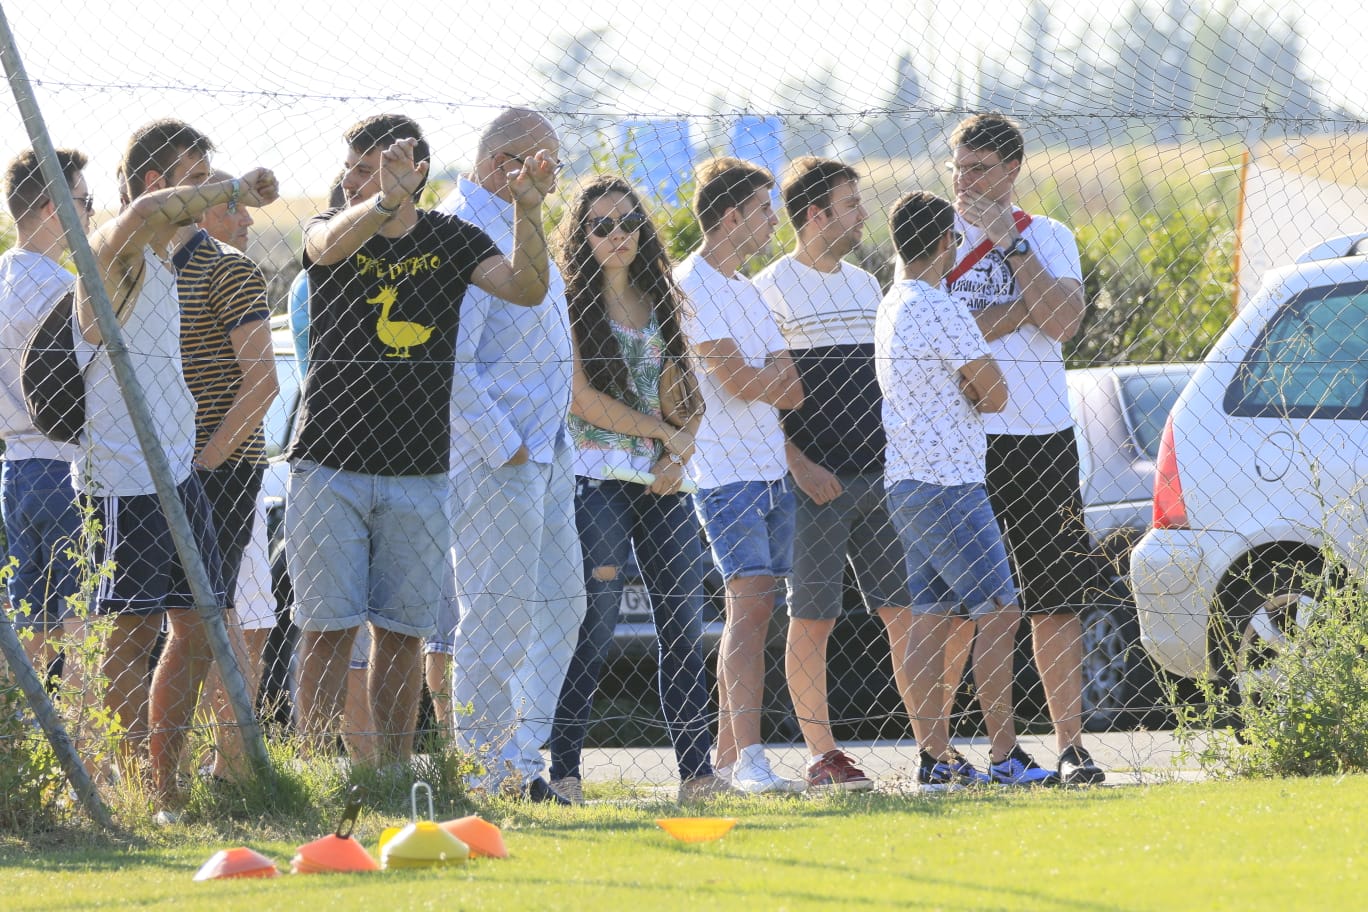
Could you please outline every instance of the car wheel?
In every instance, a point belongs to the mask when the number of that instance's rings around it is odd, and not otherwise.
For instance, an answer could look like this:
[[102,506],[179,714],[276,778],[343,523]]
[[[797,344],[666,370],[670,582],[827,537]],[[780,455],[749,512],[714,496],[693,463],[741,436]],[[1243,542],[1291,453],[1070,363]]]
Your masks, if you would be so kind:
[[1096,732],[1140,727],[1157,728],[1168,722],[1168,715],[1153,668],[1147,661],[1139,641],[1138,623],[1133,605],[1128,601],[1118,604],[1103,603],[1091,605],[1079,614],[1083,643],[1082,672],[1082,698],[1085,729]]
[[1316,562],[1278,563],[1250,575],[1254,581],[1234,603],[1222,644],[1228,650],[1225,663],[1230,675],[1230,682],[1242,698],[1250,696],[1275,678],[1274,659],[1286,649],[1290,638],[1309,624],[1319,610],[1323,584],[1320,567]]

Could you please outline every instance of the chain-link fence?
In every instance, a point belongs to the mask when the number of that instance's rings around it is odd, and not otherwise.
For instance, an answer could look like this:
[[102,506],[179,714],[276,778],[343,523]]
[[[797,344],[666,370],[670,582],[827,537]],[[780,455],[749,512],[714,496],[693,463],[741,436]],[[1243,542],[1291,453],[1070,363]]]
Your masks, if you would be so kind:
[[[1329,555],[1362,572],[1367,229],[1365,107],[1354,29],[1315,4],[1296,15],[1199,3],[1096,8],[1000,3],[969,18],[921,4],[769,5],[648,11],[591,4],[385,11],[331,7],[132,10],[72,1],[4,9],[15,40],[5,121],[11,163],[3,270],[4,497],[11,615],[95,784],[144,782],[159,811],[180,807],[187,777],[265,776],[260,730],[236,721],[252,705],[268,739],[378,767],[453,740],[482,759],[471,787],[573,802],[608,775],[701,798],[726,790],[866,789],[892,777],[927,785],[1103,781],[1092,733],[1123,732],[1131,767],[1164,768],[1171,756],[1148,732],[1169,727],[1193,677],[1222,681],[1235,701],[1317,609],[1313,577]],[[34,410],[67,393],[51,357],[73,359],[86,410],[66,442]],[[0,753],[30,742],[29,711],[16,704]],[[861,752],[895,756],[868,776]],[[671,759],[633,768],[648,747]]]

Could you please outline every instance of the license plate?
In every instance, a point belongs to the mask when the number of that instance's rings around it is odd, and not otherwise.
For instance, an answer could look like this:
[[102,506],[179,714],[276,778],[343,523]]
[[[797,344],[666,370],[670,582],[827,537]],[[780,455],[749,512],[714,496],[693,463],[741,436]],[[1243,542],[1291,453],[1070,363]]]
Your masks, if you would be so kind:
[[620,623],[651,623],[653,619],[649,597],[643,583],[633,582],[625,585],[623,591],[620,604]]

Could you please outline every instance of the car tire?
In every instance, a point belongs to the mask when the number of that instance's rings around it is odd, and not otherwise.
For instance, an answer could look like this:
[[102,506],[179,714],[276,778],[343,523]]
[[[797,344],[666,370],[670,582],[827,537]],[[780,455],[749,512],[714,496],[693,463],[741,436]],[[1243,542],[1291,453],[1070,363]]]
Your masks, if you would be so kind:
[[1220,681],[1230,686],[1232,700],[1240,700],[1269,673],[1267,666],[1298,628],[1306,625],[1319,609],[1325,584],[1322,564],[1318,559],[1284,561],[1253,566],[1248,573],[1249,584],[1240,587],[1225,600],[1224,611],[1216,618],[1212,660]]
[[1140,645],[1138,623],[1133,602],[1127,600],[1092,603],[1079,614],[1083,633],[1082,696],[1085,729],[1094,732],[1163,727],[1171,721],[1171,714],[1162,695],[1155,671]]

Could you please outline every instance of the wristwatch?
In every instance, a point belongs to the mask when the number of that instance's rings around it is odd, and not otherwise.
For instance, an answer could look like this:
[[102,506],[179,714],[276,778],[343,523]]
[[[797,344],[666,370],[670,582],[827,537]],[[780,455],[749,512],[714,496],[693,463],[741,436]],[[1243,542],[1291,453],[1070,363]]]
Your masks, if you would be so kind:
[[672,464],[682,466],[685,461],[677,454],[672,452],[667,454],[669,460]]
[[1029,253],[1031,248],[1025,237],[1019,235],[1015,242],[1007,248],[1004,254],[1007,257]]

